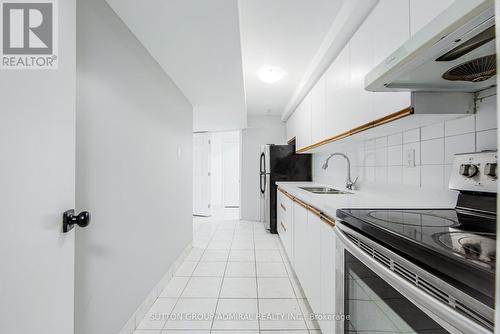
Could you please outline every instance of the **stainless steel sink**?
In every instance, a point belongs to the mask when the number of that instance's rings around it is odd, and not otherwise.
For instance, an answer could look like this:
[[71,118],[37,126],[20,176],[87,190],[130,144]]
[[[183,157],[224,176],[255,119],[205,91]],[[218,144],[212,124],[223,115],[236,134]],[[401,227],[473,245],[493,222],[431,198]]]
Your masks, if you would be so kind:
[[340,190],[327,187],[300,187],[301,189],[317,194],[352,194],[352,193]]

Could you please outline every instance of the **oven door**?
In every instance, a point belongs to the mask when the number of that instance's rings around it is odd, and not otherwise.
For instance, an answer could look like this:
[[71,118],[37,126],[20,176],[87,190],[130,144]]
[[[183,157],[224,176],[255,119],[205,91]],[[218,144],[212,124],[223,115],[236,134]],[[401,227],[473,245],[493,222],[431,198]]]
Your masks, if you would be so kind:
[[[370,242],[375,245],[373,241],[361,235],[352,229],[339,222],[335,230],[338,238],[336,253],[336,286],[336,296],[337,314],[345,314],[346,320],[337,322],[336,333],[430,333],[434,334],[443,333],[493,333],[491,331],[464,316],[445,304],[410,283],[388,268],[395,265],[389,261],[387,267],[374,258],[372,254],[379,254],[380,261],[387,261],[383,254],[375,251],[381,249],[380,245],[373,249],[370,255]],[[401,258],[389,251],[392,255]]]

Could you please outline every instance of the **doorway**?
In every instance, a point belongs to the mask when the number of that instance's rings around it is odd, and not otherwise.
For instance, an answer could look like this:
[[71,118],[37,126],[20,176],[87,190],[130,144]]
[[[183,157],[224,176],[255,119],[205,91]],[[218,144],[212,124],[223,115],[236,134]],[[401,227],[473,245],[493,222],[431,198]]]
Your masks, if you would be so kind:
[[196,217],[210,217],[214,219],[225,218],[239,219],[240,195],[240,181],[241,157],[240,153],[241,131],[223,131],[217,132],[195,133],[193,142],[194,144],[194,154],[193,169],[194,173],[193,184],[193,215]]

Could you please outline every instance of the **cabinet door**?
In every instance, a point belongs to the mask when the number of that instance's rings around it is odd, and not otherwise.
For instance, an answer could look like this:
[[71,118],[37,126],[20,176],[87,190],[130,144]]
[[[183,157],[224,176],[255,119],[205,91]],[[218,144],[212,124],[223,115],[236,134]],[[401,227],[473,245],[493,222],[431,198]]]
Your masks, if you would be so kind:
[[286,123],[286,131],[287,141],[297,137],[297,111],[295,111],[288,119]]
[[308,269],[303,287],[309,302],[313,311],[317,313],[320,311],[321,307],[321,243],[320,245],[321,237],[321,226],[323,223],[319,217],[312,212],[308,212],[307,235],[307,253]]
[[293,207],[294,215],[295,238],[294,249],[295,261],[295,265],[294,269],[302,286],[305,278],[305,274],[308,270],[307,255],[307,215],[308,213],[306,209],[297,203],[294,203]]
[[[321,291],[320,313],[327,314],[335,314],[335,236],[334,227],[324,223],[321,226]],[[335,330],[335,321],[329,320],[320,320],[319,322],[322,332],[326,334],[333,334]]]
[[364,83],[366,74],[374,67],[374,36],[371,23],[371,14],[352,37],[349,44],[350,70],[350,84],[347,96],[349,103],[347,107],[342,113],[347,130],[357,127],[373,120],[371,101],[372,94],[364,89]]
[[348,116],[346,114],[349,103],[348,94],[350,87],[350,70],[349,45],[347,45],[339,54],[326,73],[326,126],[327,138],[343,132],[350,130],[347,120]]
[[281,240],[285,250],[288,254],[288,250],[287,248],[289,236],[287,232],[288,232],[286,225],[286,218],[287,214],[285,204],[285,200],[286,196],[279,190],[277,193],[276,209],[277,215],[277,228],[278,234]]
[[[373,66],[376,66],[382,62],[410,38],[410,5],[409,0],[381,0],[375,8],[366,22],[367,28],[371,33],[373,37],[374,46],[373,55]],[[371,110],[372,120],[385,116],[390,113],[405,109],[411,105],[411,94],[408,92],[375,92],[369,93],[372,97]],[[389,14],[390,20],[387,19]]]
[[293,267],[294,263],[294,237],[295,233],[294,224],[294,215],[293,211],[294,209],[292,200],[286,196],[284,196],[284,205],[286,209],[286,213],[285,224],[286,225],[288,238],[286,246],[287,255],[290,262]]
[[444,10],[450,6],[455,0],[441,0],[437,1],[433,0],[410,0],[410,31],[412,36],[421,29]]
[[311,143],[311,93],[309,93],[304,99],[299,106],[295,112],[297,115],[297,139],[296,143],[297,149],[300,149],[310,145]]
[[311,113],[311,139],[312,143],[318,142],[326,138],[326,129],[325,125],[326,121],[326,113],[325,115],[326,107],[326,75],[323,76],[316,84],[312,90]]

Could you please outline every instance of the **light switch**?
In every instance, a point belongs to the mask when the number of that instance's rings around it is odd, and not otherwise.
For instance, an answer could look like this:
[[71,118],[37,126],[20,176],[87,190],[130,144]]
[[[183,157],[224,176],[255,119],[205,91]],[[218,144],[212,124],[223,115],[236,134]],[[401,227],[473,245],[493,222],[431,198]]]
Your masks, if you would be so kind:
[[415,166],[415,149],[407,149],[405,152],[405,167],[408,168],[414,168]]

